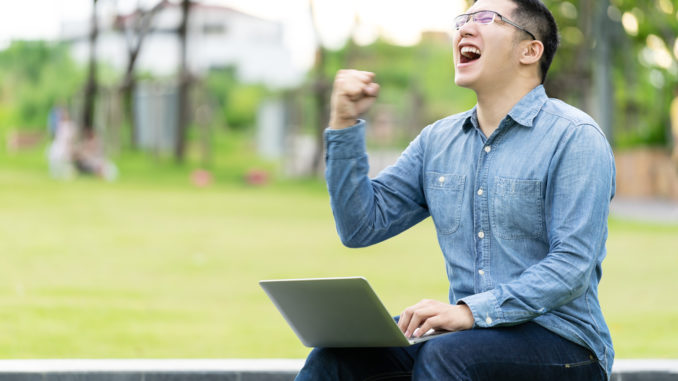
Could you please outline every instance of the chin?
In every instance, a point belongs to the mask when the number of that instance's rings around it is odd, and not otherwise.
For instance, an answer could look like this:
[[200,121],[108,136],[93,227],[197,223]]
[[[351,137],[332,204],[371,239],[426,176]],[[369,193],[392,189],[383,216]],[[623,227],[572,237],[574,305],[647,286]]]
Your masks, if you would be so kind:
[[468,85],[466,81],[460,80],[455,78],[455,80],[454,81],[457,86],[462,87],[468,87]]
[[473,89],[475,81],[467,76],[461,75],[455,75],[455,77],[454,81],[457,86],[466,88]]

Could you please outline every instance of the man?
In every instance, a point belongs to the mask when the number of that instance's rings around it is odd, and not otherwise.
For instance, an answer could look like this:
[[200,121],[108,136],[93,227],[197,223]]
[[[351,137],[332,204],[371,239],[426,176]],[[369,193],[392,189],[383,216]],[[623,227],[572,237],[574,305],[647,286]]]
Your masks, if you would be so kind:
[[558,46],[557,28],[551,14],[539,0],[479,0],[464,14],[455,18],[454,59],[456,84],[476,91],[477,105],[472,110],[440,120],[425,128],[393,165],[371,181],[367,176],[368,165],[364,145],[365,122],[356,118],[372,105],[380,90],[373,73],[349,70],[339,72],[334,84],[330,125],[326,132],[327,182],[338,232],[345,246],[356,247],[371,245],[398,234],[431,215],[446,262],[449,283],[449,302],[424,300],[403,311],[397,324],[407,336],[418,336],[432,328],[456,332],[405,348],[313,349],[297,379],[520,380],[607,380],[614,359],[611,339],[598,302],[597,291],[605,249],[609,203],[614,194],[614,162],[609,144],[594,121],[581,111],[546,96],[542,83]]

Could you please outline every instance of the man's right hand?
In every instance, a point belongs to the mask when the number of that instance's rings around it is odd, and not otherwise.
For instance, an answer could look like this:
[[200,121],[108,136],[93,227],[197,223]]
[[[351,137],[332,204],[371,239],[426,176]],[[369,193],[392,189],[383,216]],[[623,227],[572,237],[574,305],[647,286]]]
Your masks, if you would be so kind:
[[331,99],[331,107],[329,128],[334,129],[343,129],[354,125],[357,121],[358,117],[369,109],[376,99],[379,92],[379,85],[373,81],[376,74],[370,72],[354,70],[340,70],[337,74],[335,78]]

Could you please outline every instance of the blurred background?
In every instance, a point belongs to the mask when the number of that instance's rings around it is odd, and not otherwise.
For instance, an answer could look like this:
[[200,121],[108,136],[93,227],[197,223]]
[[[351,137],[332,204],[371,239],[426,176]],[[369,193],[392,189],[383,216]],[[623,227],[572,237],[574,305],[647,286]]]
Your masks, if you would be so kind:
[[[447,286],[443,264],[430,219],[389,242],[356,251],[342,248],[336,235],[323,180],[322,130],[326,127],[332,79],[338,68],[354,68],[375,72],[383,92],[369,113],[368,146],[372,175],[393,162],[405,146],[427,124],[475,105],[474,93],[454,86],[451,43],[453,18],[470,6],[467,0],[388,1],[384,0],[26,0],[0,5],[0,328],[0,356],[14,358],[80,357],[302,357],[307,353],[256,284],[265,278],[367,275],[393,314],[425,297],[446,300]],[[547,93],[585,110],[597,120],[613,146],[617,162],[617,199],[613,204],[601,299],[620,357],[678,357],[678,285],[674,276],[678,257],[678,0],[547,0],[560,28],[562,43],[546,82]]]

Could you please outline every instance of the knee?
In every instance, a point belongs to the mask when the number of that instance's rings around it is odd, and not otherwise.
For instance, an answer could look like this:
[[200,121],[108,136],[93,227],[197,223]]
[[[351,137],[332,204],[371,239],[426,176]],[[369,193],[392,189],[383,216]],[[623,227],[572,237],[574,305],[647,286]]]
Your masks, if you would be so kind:
[[314,348],[309,354],[307,358],[306,364],[322,364],[325,366],[335,364],[339,361],[338,358],[337,349],[329,348]]
[[413,379],[422,380],[439,380],[443,379],[464,381],[470,379],[467,373],[467,364],[463,361],[464,357],[464,349],[457,346],[452,345],[444,340],[430,340],[423,345],[417,355],[413,373]]
[[296,378],[297,381],[308,380],[326,380],[339,379],[339,373],[341,361],[336,349],[324,348],[314,348],[309,354],[304,365]]

